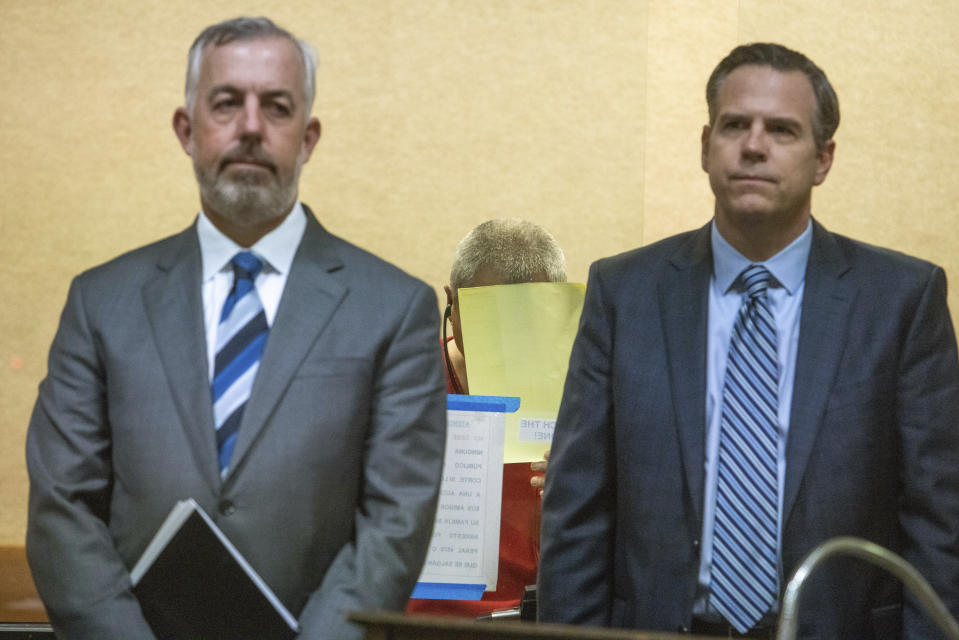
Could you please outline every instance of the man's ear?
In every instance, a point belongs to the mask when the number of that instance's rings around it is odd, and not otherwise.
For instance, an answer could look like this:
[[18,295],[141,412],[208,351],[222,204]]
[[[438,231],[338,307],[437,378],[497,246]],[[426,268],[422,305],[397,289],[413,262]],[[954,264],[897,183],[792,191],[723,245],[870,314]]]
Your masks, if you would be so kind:
[[450,312],[449,319],[455,345],[461,354],[465,353],[463,343],[461,332],[461,327],[458,307],[453,298],[450,286],[448,285],[444,287],[446,293],[447,307]]
[[306,163],[310,158],[314,148],[318,142],[321,136],[321,124],[318,118],[312,116],[305,127],[303,148],[301,152],[302,158],[301,162]]
[[703,170],[708,173],[708,162],[709,140],[711,129],[709,125],[704,125],[701,136],[701,166]]
[[824,182],[827,176],[833,162],[835,152],[836,144],[834,140],[828,140],[817,153],[817,169],[814,184],[818,186]]
[[182,147],[186,154],[192,156],[192,128],[189,115],[184,107],[178,107],[174,113],[172,121],[172,125],[175,133]]

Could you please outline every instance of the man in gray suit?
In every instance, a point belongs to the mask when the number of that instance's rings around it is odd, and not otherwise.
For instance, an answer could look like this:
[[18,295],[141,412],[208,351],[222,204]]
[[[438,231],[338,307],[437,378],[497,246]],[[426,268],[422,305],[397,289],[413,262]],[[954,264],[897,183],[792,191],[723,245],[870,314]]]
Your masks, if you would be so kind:
[[207,28],[190,48],[185,107],[177,109],[172,123],[185,152],[192,157],[203,207],[194,225],[181,233],[129,253],[80,275],[72,284],[28,431],[27,458],[31,482],[27,550],[35,581],[59,637],[94,640],[154,637],[130,585],[129,571],[174,503],[191,496],[208,512],[285,605],[299,618],[302,638],[358,638],[361,631],[344,620],[346,610],[404,607],[424,560],[435,509],[445,439],[445,400],[440,359],[435,356],[439,313],[432,288],[326,231],[297,199],[298,176],[320,136],[320,121],[310,116],[314,93],[315,58],[310,47],[264,18],[240,18]]
[[[548,621],[699,633],[729,637],[771,637],[784,585],[806,553],[833,536],[857,535],[899,552],[928,579],[954,614],[959,611],[959,366],[943,271],[931,263],[832,234],[811,218],[811,189],[825,180],[834,156],[839,103],[824,73],[803,55],[778,45],[756,44],[737,47],[717,66],[707,85],[709,123],[702,132],[702,164],[715,195],[714,219],[707,226],[593,264],[557,424],[544,495],[539,593],[540,618]],[[877,569],[849,560],[828,563],[807,583],[799,637],[832,640],[939,637],[895,579]]]

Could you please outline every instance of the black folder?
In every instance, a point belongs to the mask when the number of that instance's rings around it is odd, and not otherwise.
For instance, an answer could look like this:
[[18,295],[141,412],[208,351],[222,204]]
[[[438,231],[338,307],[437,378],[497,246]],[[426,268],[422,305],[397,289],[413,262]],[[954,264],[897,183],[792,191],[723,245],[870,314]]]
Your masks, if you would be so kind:
[[151,628],[160,640],[292,640],[300,630],[295,618],[197,503],[192,499],[177,502],[130,573],[134,593]]

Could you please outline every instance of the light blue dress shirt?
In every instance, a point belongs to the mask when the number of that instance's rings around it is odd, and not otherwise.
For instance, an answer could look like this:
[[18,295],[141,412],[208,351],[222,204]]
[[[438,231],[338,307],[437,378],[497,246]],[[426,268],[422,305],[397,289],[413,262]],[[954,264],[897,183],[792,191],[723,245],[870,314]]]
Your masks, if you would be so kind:
[[[705,490],[701,560],[699,574],[699,597],[694,608],[696,615],[712,613],[708,600],[715,510],[720,422],[727,355],[733,324],[743,302],[744,292],[737,280],[742,271],[751,264],[762,264],[774,276],[767,294],[777,331],[779,368],[779,432],[778,443],[779,545],[781,549],[782,502],[786,460],[785,453],[797,353],[805,272],[812,241],[811,221],[804,232],[789,245],[767,261],[754,263],[742,255],[723,238],[713,222],[711,229],[713,271],[709,291],[707,363]],[[781,553],[779,563],[779,580],[782,581]]]

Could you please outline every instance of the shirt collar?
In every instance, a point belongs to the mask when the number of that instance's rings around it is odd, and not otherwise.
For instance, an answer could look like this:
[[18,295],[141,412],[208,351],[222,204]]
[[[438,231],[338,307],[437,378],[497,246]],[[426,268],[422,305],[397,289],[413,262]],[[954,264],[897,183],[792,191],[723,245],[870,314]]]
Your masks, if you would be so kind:
[[[288,273],[297,249],[306,227],[306,216],[301,204],[298,200],[291,211],[277,227],[258,240],[249,250],[265,261],[264,267],[279,273]],[[197,230],[203,265],[203,282],[207,281],[227,266],[235,254],[244,249],[214,226],[205,213],[201,210],[197,224]]]
[[[812,242],[812,222],[810,221],[804,231],[790,244],[768,260],[754,264],[761,264],[767,268],[779,284],[792,296],[803,282]],[[719,291],[728,292],[744,269],[754,263],[740,253],[721,236],[714,221],[711,225],[711,241],[713,260],[713,272]]]

